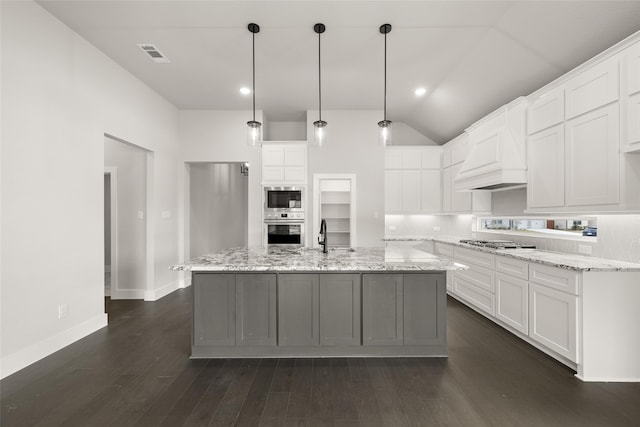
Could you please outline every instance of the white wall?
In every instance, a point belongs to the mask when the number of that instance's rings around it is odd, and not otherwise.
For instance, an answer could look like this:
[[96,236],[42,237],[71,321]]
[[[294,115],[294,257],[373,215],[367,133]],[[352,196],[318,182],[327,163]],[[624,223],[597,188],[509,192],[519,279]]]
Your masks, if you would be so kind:
[[[117,197],[117,275],[114,270],[111,277],[112,284],[116,285],[111,295],[112,299],[143,299],[146,286],[146,234],[147,222],[146,199],[146,152],[137,147],[105,137],[104,143],[105,159],[105,167],[113,167],[117,169],[117,179],[111,179],[111,188],[115,189]],[[142,218],[138,217],[141,212]]]
[[[357,246],[384,246],[384,169],[384,148],[378,142],[378,128],[377,123],[382,115],[380,111],[323,110],[323,120],[327,120],[327,144],[321,148],[309,147],[308,151],[309,195],[313,198],[313,174],[327,174],[331,173],[356,174],[356,195],[357,217],[356,242]],[[313,135],[313,122],[317,116],[317,111],[307,111],[307,135]],[[307,212],[308,225],[314,223],[313,212]],[[310,242],[317,234],[318,230],[311,230],[307,241]]]
[[190,165],[190,256],[193,257],[218,251],[225,248],[236,247],[246,247],[248,236],[247,230],[248,212],[248,177],[240,174],[240,163],[208,164],[195,163]]
[[435,145],[440,145],[417,131],[405,123],[394,121],[392,125],[392,145],[406,146],[407,145],[411,146],[416,145],[426,145],[430,146]]
[[[261,149],[248,146],[246,142],[246,122],[252,115],[251,111],[193,111],[185,110],[179,112],[179,127],[182,146],[181,158],[185,162],[205,162],[230,163],[249,162],[250,166],[248,185],[248,246],[253,247],[260,247],[262,243],[262,230],[263,220],[261,174]],[[262,111],[256,111],[256,121],[262,121]],[[185,247],[189,248],[188,235],[185,235]],[[186,193],[183,203],[187,204],[189,197]],[[185,206],[185,215],[188,215],[188,206]],[[182,259],[187,255],[183,252]]]
[[[177,112],[174,107],[32,1],[1,2],[2,85],[1,250],[1,352],[3,377],[106,325],[103,295],[103,211],[104,133],[113,135],[152,151],[154,161],[148,182],[153,192],[148,217],[154,233],[149,236],[154,263],[147,265],[147,277],[151,277],[152,288],[145,291],[150,300],[177,288],[177,276],[166,268],[178,259],[178,190],[181,177],[178,173]],[[58,304],[68,304],[68,317],[58,320]],[[169,219],[160,219],[161,211],[168,212]]]

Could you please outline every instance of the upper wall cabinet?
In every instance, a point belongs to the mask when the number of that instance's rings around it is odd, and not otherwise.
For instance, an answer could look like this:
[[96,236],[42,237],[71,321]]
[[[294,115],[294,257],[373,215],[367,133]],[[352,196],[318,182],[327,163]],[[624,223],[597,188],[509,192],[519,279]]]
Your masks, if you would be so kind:
[[307,150],[306,143],[263,143],[262,148],[262,180],[263,184],[274,184],[278,185],[283,184],[306,184],[307,178]]
[[616,101],[619,99],[619,61],[617,56],[599,63],[570,79],[566,84],[566,113],[565,118],[570,119]]
[[560,86],[540,96],[531,99],[529,105],[527,115],[527,133],[532,134],[563,122],[564,120],[564,86]]
[[633,44],[627,41],[603,53],[530,96],[529,102],[527,138],[528,168],[527,212],[564,212],[581,213],[637,211],[640,207],[640,155],[623,153],[636,147],[640,151],[640,41]]
[[412,213],[439,213],[441,209],[441,146],[408,146],[406,147],[388,147],[385,152],[385,213],[391,214]]
[[638,42],[626,50],[623,60],[622,74],[627,76],[623,81],[626,85],[626,89],[623,93],[624,100],[623,107],[623,116],[626,120],[626,127],[622,129],[625,134],[625,143],[624,150],[630,152],[640,152],[640,42]]

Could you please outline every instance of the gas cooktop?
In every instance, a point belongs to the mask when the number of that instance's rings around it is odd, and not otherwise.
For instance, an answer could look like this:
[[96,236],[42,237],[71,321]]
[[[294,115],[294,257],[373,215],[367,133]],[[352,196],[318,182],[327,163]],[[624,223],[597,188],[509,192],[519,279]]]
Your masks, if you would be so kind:
[[463,243],[475,246],[484,247],[495,249],[534,249],[537,247],[535,245],[523,244],[511,241],[505,240],[488,240],[466,239],[461,239],[459,243]]

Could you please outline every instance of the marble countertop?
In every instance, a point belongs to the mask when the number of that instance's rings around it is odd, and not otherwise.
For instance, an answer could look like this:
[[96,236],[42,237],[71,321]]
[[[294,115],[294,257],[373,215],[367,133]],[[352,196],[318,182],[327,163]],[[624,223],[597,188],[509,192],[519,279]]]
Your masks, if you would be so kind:
[[439,242],[470,249],[506,256],[525,261],[543,264],[575,271],[592,271],[611,272],[615,271],[636,272],[640,272],[640,264],[573,254],[547,251],[534,249],[494,249],[470,245],[459,242],[460,238],[452,237],[408,236],[386,237],[384,241],[428,241]]
[[468,267],[449,260],[411,247],[399,248],[375,248],[331,249],[327,254],[323,254],[321,250],[309,248],[295,248],[271,247],[266,249],[228,248],[216,253],[199,256],[184,264],[172,265],[170,269],[176,271],[236,271],[317,272],[321,271],[336,272],[411,271],[415,272],[424,271],[463,270]]

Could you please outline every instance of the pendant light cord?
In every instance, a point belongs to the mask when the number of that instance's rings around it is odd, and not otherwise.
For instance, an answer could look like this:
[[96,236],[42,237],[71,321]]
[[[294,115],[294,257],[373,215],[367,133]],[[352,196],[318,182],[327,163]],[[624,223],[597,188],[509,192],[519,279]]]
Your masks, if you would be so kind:
[[386,116],[387,94],[387,32],[385,32],[384,35],[384,121],[386,122],[387,117]]
[[255,32],[252,32],[252,83],[253,89],[252,87],[253,108],[253,120],[255,123]]
[[322,109],[321,105],[321,80],[322,82],[321,75],[321,34],[322,33],[318,32],[318,65],[319,87],[319,119],[320,123],[322,120],[321,113]]

